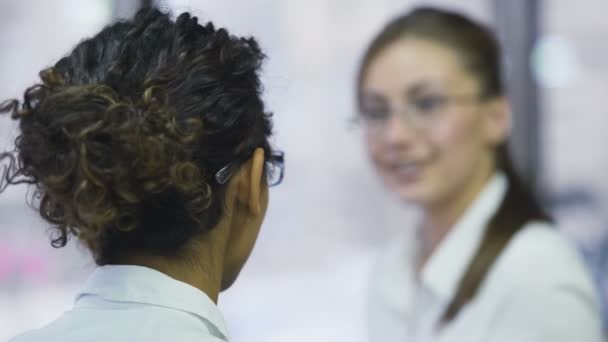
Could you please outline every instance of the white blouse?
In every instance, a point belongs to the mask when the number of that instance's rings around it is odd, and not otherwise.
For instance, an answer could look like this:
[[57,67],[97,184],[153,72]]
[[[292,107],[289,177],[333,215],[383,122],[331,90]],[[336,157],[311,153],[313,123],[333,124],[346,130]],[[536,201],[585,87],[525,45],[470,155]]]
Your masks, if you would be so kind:
[[368,311],[370,341],[463,342],[576,342],[603,342],[598,302],[592,281],[576,249],[552,227],[544,223],[530,222],[513,237],[496,261],[472,301],[465,305],[453,320],[437,331],[437,325],[455,293],[459,282],[467,268],[481,240],[487,224],[504,198],[508,185],[505,175],[497,174],[491,180],[472,205],[439,245],[417,277],[414,270],[416,250],[415,239],[399,239],[386,249],[373,271]]
[[218,342],[227,341],[227,334],[225,322],[215,303],[203,292],[198,289],[150,268],[135,266],[119,265],[121,266],[103,266],[96,269],[76,298],[75,307],[45,327],[28,332],[11,340],[11,342],[30,342],[49,341],[74,342],[78,341],[97,342],[165,342],[169,341],[190,342]]

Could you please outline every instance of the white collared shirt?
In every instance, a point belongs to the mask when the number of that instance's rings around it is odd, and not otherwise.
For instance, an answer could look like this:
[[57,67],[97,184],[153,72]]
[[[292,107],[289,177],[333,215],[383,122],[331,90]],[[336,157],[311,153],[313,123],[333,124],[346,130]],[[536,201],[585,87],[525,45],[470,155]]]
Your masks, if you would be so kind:
[[224,320],[215,303],[204,293],[198,289],[155,270],[139,266],[116,265],[114,266],[103,266],[96,269],[76,298],[74,308],[67,312],[44,328],[28,332],[15,338],[10,342],[28,342],[49,341],[74,342],[78,341],[97,342],[154,342],[181,341],[194,342],[216,342],[227,341],[227,333]]
[[506,193],[508,183],[504,175],[498,173],[489,182],[471,206],[440,244],[421,271],[419,277],[415,273],[416,244],[414,239],[402,239],[392,244],[381,257],[373,273],[368,312],[370,327],[370,341],[465,342],[599,342],[603,341],[598,303],[592,281],[576,249],[552,227],[545,223],[530,222],[512,238],[489,272],[473,300],[462,308],[458,315],[441,329],[436,329],[441,318],[455,294],[460,280],[480,243],[487,224],[498,208]]

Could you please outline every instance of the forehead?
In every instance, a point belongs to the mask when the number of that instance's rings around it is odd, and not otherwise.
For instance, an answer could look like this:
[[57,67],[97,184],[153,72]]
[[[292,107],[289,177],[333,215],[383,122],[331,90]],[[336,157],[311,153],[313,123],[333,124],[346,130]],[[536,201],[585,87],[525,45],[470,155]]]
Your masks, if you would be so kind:
[[401,93],[409,87],[423,83],[432,87],[452,87],[475,90],[477,83],[473,75],[466,69],[463,61],[459,54],[451,48],[434,41],[416,38],[404,38],[391,44],[378,53],[369,64],[363,76],[362,87],[364,91],[387,93],[397,90]]

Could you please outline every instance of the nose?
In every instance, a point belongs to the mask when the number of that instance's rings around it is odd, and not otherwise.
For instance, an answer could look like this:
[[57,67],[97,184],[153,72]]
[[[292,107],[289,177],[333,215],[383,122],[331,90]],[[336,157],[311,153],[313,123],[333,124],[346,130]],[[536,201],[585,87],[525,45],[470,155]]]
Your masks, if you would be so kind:
[[388,144],[397,146],[410,145],[414,142],[418,133],[416,129],[407,117],[401,113],[394,113],[386,120],[385,127],[383,134],[383,140]]

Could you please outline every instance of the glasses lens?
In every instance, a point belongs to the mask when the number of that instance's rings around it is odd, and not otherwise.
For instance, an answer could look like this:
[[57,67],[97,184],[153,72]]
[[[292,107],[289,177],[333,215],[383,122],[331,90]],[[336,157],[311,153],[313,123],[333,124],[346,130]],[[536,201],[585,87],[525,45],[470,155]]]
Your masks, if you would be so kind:
[[284,175],[284,154],[281,152],[277,152],[272,156],[271,161],[267,162],[267,166],[266,170],[268,179],[268,186],[275,186],[281,183]]
[[281,181],[282,176],[281,175],[281,170],[280,166],[275,163],[271,162],[269,162],[268,164],[267,162],[267,167],[266,174],[267,172],[268,185],[270,186],[274,186],[278,185]]

